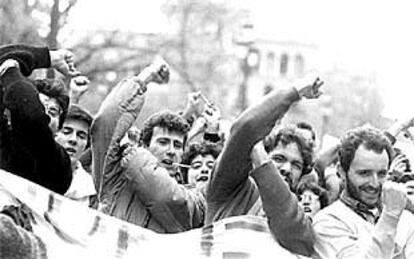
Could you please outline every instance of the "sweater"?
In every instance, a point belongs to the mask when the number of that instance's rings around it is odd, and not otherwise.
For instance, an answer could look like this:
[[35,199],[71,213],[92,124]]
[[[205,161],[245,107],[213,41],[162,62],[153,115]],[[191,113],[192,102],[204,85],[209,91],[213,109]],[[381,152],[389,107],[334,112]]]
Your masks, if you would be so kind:
[[275,122],[285,114],[292,103],[298,100],[299,96],[294,88],[278,91],[267,96],[263,102],[246,110],[232,126],[229,139],[217,161],[207,188],[207,208],[206,225],[227,217],[246,214],[255,215],[267,215],[271,232],[282,246],[292,252],[308,256],[312,254],[313,250],[314,236],[310,219],[306,217],[294,194],[290,192],[272,163],[267,163],[251,172],[250,154],[253,146],[271,132]]
[[0,79],[0,168],[30,180],[60,194],[64,194],[69,187],[72,179],[72,171],[69,157],[63,148],[55,142],[53,134],[48,125],[50,120],[38,97],[38,92],[32,83],[25,76],[30,75],[33,69],[40,68],[46,68],[50,66],[49,50],[45,48],[39,48],[20,45],[0,46],[0,64],[8,59],[14,59],[19,62],[20,70],[16,68],[9,68]]

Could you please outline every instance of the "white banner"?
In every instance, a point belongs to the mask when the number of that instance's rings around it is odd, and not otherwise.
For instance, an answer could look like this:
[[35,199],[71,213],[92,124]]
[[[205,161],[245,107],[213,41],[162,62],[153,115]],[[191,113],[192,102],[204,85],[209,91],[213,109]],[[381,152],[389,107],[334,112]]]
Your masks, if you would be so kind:
[[0,206],[21,202],[25,204],[33,213],[36,222],[32,224],[34,233],[42,239],[46,246],[48,259],[74,258],[123,258],[149,258],[180,258],[221,258],[225,259],[242,258],[300,258],[288,252],[275,242],[269,231],[266,219],[252,216],[240,216],[226,219],[206,227],[176,234],[159,234],[147,229],[139,227],[79,205],[75,202],[33,183],[4,171],[0,170]]

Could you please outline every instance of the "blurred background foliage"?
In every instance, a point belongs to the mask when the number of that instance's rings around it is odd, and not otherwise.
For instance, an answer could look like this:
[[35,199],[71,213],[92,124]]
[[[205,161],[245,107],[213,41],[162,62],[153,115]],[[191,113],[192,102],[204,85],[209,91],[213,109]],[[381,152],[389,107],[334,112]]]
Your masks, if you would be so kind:
[[[68,46],[60,40],[59,34],[70,22],[69,17],[78,0],[52,0],[48,1],[34,0],[23,1],[1,0],[0,5],[0,44],[21,43],[44,45],[54,48],[68,47],[77,55],[77,68],[92,81],[89,89],[76,101],[93,113],[97,112],[100,104],[116,83],[126,76],[136,74],[157,55],[162,56],[170,65],[174,72],[169,85],[150,88],[146,105],[137,122],[139,127],[146,117],[161,109],[181,110],[185,107],[187,93],[200,90],[221,108],[224,117],[234,119],[241,111],[237,103],[240,85],[243,79],[240,67],[240,59],[226,44],[228,35],[237,30],[243,17],[243,12],[222,2],[209,0],[186,0],[166,1],[161,10],[170,23],[172,30],[165,34],[147,33],[134,33],[130,31],[112,30],[98,30],[74,41]],[[327,95],[320,101],[295,105],[286,117],[288,121],[306,120],[312,123],[320,135],[328,134],[339,137],[349,128],[368,123],[383,128],[389,125],[390,121],[380,116],[384,106],[374,78],[354,74],[336,69],[318,75],[325,81],[324,91]],[[38,72],[33,76],[60,76],[50,72]]]

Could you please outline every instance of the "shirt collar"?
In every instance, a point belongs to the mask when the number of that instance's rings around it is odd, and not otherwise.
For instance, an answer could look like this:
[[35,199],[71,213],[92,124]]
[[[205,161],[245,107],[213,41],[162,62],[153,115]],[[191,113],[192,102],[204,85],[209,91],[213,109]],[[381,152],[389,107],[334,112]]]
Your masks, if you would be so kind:
[[340,196],[340,200],[351,209],[360,216],[367,221],[374,224],[378,221],[381,211],[381,205],[376,208],[372,209],[368,208],[368,206],[361,202],[349,196],[347,192],[343,190]]

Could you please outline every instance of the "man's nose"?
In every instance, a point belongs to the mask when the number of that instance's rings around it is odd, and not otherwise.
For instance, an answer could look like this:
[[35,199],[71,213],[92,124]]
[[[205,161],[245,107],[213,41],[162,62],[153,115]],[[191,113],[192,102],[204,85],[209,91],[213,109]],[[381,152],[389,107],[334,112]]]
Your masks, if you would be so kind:
[[209,174],[209,170],[205,168],[203,168],[201,172],[201,174],[208,175]]
[[171,156],[175,155],[176,151],[174,146],[172,143],[170,146],[169,144],[167,151],[167,155]]
[[303,205],[310,205],[310,202],[311,200],[309,196],[306,195],[302,197],[302,201]]
[[76,145],[77,141],[76,133],[72,133],[71,135],[70,133],[69,139],[69,143],[73,145]]
[[282,174],[282,175],[286,176],[290,174],[291,172],[291,167],[290,163],[286,162],[287,163],[283,163],[280,168],[280,170]]
[[370,184],[374,187],[378,187],[380,184],[380,182],[377,174],[375,173],[373,173],[370,180]]

